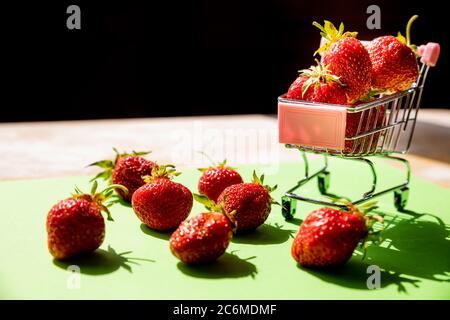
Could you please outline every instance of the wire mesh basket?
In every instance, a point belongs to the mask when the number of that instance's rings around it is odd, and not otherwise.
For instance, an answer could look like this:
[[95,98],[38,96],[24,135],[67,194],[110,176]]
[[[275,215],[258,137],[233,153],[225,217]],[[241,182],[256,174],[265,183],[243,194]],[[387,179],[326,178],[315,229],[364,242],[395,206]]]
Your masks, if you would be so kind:
[[[296,209],[296,200],[337,207],[345,209],[345,205],[340,205],[330,201],[312,199],[293,193],[303,185],[317,177],[320,194],[328,195],[329,179],[330,174],[327,170],[328,164],[327,155],[335,156],[368,164],[372,173],[373,181],[371,189],[364,193],[361,199],[352,200],[353,204],[358,204],[380,195],[393,191],[395,206],[400,210],[404,210],[408,198],[410,174],[410,166],[408,161],[392,154],[405,154],[410,147],[419,110],[425,81],[430,67],[435,65],[439,52],[439,44],[430,43],[422,47],[422,62],[418,79],[409,89],[395,94],[380,97],[373,101],[353,106],[348,106],[319,103],[288,99],[285,94],[278,98],[278,112],[279,142],[284,143],[286,147],[301,150],[304,164],[304,177],[292,188],[287,191],[282,199],[282,212],[286,219],[292,218]],[[368,156],[377,156],[403,163],[405,167],[406,179],[404,183],[380,191],[376,189],[377,181],[376,168]],[[324,158],[324,167],[310,175],[308,160],[306,152],[322,154]]]

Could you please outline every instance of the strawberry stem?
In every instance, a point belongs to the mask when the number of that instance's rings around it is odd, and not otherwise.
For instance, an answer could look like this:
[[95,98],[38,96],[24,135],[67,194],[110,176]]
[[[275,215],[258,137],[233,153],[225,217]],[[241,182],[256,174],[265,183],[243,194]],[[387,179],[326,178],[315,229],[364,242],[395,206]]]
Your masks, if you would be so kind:
[[[213,166],[217,166],[218,164],[217,162],[216,164],[216,160],[215,162],[213,158],[212,160],[212,157],[205,152],[203,151],[198,151],[198,153],[202,155],[208,159],[212,165]],[[226,163],[226,160],[225,161]]]
[[235,213],[235,210],[231,212],[227,213],[225,208],[226,194],[224,196],[223,202],[219,204],[215,203],[214,201],[209,199],[207,196],[199,194],[194,193],[193,196],[196,201],[204,205],[206,209],[212,211],[223,214],[229,221],[233,228],[233,232],[235,232],[237,227],[236,228],[236,223],[232,218]]
[[182,173],[181,172],[177,172],[174,165],[170,164],[166,164],[168,165],[161,165],[157,167],[152,168],[152,172],[151,175],[147,175],[142,177],[143,180],[147,183],[151,183],[156,179],[161,178],[165,178],[170,179],[174,176],[178,176]]
[[406,31],[406,44],[409,48],[411,44],[410,39],[411,39],[410,35],[410,31],[412,23],[418,18],[418,15],[415,15],[411,17],[407,24]]
[[114,189],[119,189],[127,193],[129,192],[127,188],[125,186],[118,184],[113,184],[111,185],[110,185],[101,192],[102,193],[106,195],[109,192],[107,191],[112,191]]
[[113,199],[112,201],[106,202],[111,198],[114,193],[114,190],[120,189],[126,193],[128,193],[128,189],[123,185],[115,184],[110,185],[102,191],[97,192],[98,186],[98,182],[94,180],[90,191],[90,195],[83,192],[75,185],[75,193],[71,195],[75,199],[83,199],[93,203],[97,206],[99,210],[105,212],[107,215],[107,220],[114,221],[111,216],[111,214],[108,208],[114,204],[114,203],[119,202],[117,199]]
[[199,168],[197,169],[201,172],[204,172],[210,169],[218,168],[222,168],[235,169],[234,167],[227,166],[227,159],[225,159],[221,162],[217,162],[212,159],[212,157],[203,151],[198,151],[198,153],[204,156],[210,161],[211,165],[210,167],[204,168]]
[[341,23],[338,30],[330,21],[324,20],[324,26],[321,25],[315,21],[311,24],[316,27],[321,31],[320,35],[328,41],[313,54],[313,55],[327,51],[331,44],[343,38],[348,37],[357,37],[357,32],[344,32],[344,25],[345,24]]
[[335,82],[341,86],[345,85],[340,81],[340,77],[332,74],[328,68],[328,66],[323,66],[318,59],[315,59],[317,66],[312,66],[308,69],[299,70],[300,75],[308,78],[304,83],[302,87],[302,96],[304,96],[308,90],[311,85],[317,86],[321,83]]

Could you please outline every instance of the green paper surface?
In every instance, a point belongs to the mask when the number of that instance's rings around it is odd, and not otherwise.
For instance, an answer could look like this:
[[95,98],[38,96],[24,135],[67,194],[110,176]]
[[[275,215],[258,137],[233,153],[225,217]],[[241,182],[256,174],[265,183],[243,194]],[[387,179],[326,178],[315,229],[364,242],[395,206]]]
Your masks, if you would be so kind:
[[[115,222],[106,221],[106,238],[101,248],[91,255],[68,262],[56,262],[47,251],[45,223],[47,213],[54,203],[69,196],[75,184],[88,192],[89,176],[34,180],[0,182],[0,192],[2,201],[1,216],[0,298],[5,299],[450,299],[450,191],[414,177],[410,185],[409,214],[398,213],[394,208],[392,193],[379,198],[379,211],[386,214],[386,229],[383,234],[384,242],[378,247],[370,246],[365,260],[361,260],[361,251],[357,252],[348,264],[339,269],[331,271],[308,270],[299,267],[290,255],[291,244],[303,218],[318,206],[298,201],[298,209],[295,219],[289,222],[283,220],[279,206],[274,206],[266,224],[250,234],[235,236],[225,255],[213,264],[198,266],[187,266],[178,261],[171,253],[168,247],[169,234],[155,232],[142,225],[129,206],[117,205],[110,209]],[[361,164],[339,159],[330,159],[331,192],[354,199],[369,189],[371,178],[369,170]],[[303,166],[300,159],[298,163],[283,163],[276,167],[243,166],[237,169],[248,182],[255,167],[259,174],[266,172],[265,183],[279,186],[272,196],[280,203],[282,194],[295,184],[296,180],[303,176]],[[398,184],[404,180],[403,172],[377,160],[380,187]],[[381,288],[370,290],[366,286],[368,265],[378,265],[381,269]],[[195,192],[200,172],[186,169],[175,181],[181,182]],[[318,197],[317,184],[315,180],[299,191],[302,195]],[[79,287],[73,285],[74,274],[66,270],[69,265],[80,266]],[[191,215],[205,211],[200,204],[194,204]],[[317,169],[322,162],[313,161],[311,170]]]

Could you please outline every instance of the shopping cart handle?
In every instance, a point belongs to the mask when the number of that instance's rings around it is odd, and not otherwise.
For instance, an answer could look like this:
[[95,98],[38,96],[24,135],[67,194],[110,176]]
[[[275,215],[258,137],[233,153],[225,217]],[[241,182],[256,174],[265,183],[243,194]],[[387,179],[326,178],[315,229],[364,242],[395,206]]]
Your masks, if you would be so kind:
[[421,56],[421,62],[424,63],[429,66],[433,67],[436,65],[440,52],[440,45],[437,43],[429,42],[428,44],[419,46],[417,49],[417,53]]

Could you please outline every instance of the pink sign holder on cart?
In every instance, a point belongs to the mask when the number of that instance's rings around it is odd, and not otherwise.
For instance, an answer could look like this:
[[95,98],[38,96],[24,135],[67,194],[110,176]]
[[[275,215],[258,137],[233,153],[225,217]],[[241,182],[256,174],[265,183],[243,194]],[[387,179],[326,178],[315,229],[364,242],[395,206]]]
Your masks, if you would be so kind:
[[278,116],[279,138],[279,143],[304,145],[312,147],[318,146],[335,149],[343,149],[345,144],[346,112],[346,108],[342,106],[323,105],[317,104],[297,102],[297,101],[288,102],[280,101],[278,105]]

